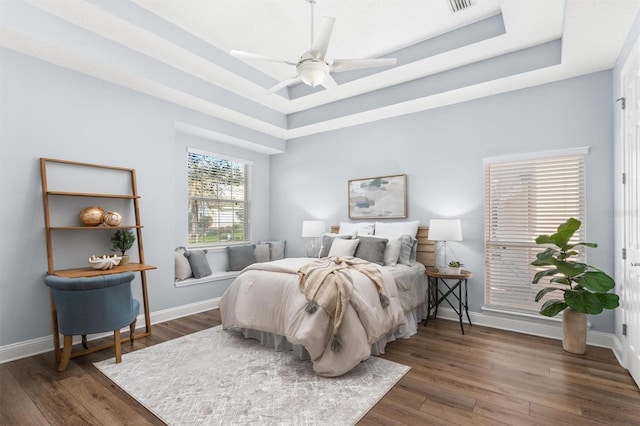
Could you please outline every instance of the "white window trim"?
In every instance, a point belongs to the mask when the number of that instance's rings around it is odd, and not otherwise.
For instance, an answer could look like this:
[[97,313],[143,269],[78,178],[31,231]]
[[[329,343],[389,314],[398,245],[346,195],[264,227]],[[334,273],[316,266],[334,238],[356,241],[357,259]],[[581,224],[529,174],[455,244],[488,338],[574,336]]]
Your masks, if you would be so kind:
[[483,165],[499,163],[543,159],[555,157],[585,155],[584,156],[589,154],[590,146],[584,146],[582,147],[571,148],[565,149],[548,151],[544,151],[528,153],[511,154],[499,156],[483,157]]
[[[254,162],[250,160],[212,152],[188,146],[184,148],[187,156],[191,153],[194,153],[222,159],[242,164],[249,166],[253,166]],[[225,251],[227,246],[246,244],[250,242],[250,240],[244,240],[242,241],[223,242],[213,245],[206,245],[202,244],[198,245],[192,245],[187,242],[183,246],[189,249],[206,249],[211,252]],[[251,200],[252,182],[248,181],[248,201],[249,213],[251,213]],[[252,225],[251,217],[249,216],[247,223],[248,228],[244,235],[252,235]],[[252,174],[248,175],[251,179]],[[189,198],[187,194],[187,199]]]
[[219,154],[191,147],[186,147],[186,153],[192,152],[198,154],[222,159],[235,162],[240,163],[251,166],[253,165],[253,161],[221,154]]
[[[566,156],[582,156],[584,172],[582,184],[583,193],[586,198],[586,158],[589,153],[590,148],[587,146],[573,148],[529,153],[514,154],[508,155],[487,157],[483,158],[483,167],[494,164],[506,163],[522,161],[534,161]],[[487,283],[485,283],[485,301],[482,310],[488,314],[495,315],[502,315],[514,318],[533,318],[545,320],[557,320],[554,318],[548,318],[534,312],[521,311],[514,307],[512,308],[505,306],[487,304],[487,294],[486,289]],[[489,244],[487,238],[487,222],[485,217],[484,244],[485,249]],[[508,245],[515,246],[529,247],[528,244],[513,242]],[[581,229],[584,241],[586,239],[586,229]],[[583,261],[586,261],[586,252]],[[582,209],[587,209],[584,204]],[[586,210],[581,213],[586,215]],[[587,203],[584,198],[583,203]],[[485,270],[485,278],[487,272]],[[584,223],[584,216],[582,218]]]

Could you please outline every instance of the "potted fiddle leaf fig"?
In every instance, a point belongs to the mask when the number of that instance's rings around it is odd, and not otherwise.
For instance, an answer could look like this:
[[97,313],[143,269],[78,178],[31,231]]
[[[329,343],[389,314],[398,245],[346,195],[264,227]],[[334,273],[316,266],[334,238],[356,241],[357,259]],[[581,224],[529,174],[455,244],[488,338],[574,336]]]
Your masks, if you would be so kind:
[[567,221],[558,226],[557,232],[551,235],[540,235],[534,240],[537,244],[546,246],[545,250],[536,255],[536,260],[530,263],[535,266],[544,268],[535,274],[532,283],[537,285],[543,277],[550,277],[550,283],[558,285],[543,288],[536,294],[535,301],[539,302],[545,295],[551,292],[563,292],[562,299],[548,299],[541,307],[539,312],[543,315],[552,317],[563,311],[563,347],[567,352],[581,354],[585,352],[586,348],[587,314],[594,315],[600,314],[604,309],[614,309],[619,306],[619,296],[610,292],[615,286],[614,280],[603,271],[591,265],[576,261],[575,257],[580,253],[575,248],[579,246],[596,248],[598,244],[585,242],[571,243],[569,242],[581,225],[581,221],[570,217]]

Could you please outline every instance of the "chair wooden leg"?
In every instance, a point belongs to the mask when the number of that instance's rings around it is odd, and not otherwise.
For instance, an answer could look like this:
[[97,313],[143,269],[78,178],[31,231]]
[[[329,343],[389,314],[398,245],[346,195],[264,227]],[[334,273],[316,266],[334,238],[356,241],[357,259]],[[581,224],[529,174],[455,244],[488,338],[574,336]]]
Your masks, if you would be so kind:
[[130,333],[129,337],[131,346],[133,346],[134,340],[134,333],[136,326],[136,324],[137,320],[135,320],[130,324],[129,329],[130,329]]
[[122,359],[120,329],[116,329],[118,330],[114,330],[114,346],[116,363],[120,363]]
[[69,335],[65,335],[63,342],[63,350],[58,369],[59,372],[65,371],[69,363],[72,350],[72,342],[73,336]]

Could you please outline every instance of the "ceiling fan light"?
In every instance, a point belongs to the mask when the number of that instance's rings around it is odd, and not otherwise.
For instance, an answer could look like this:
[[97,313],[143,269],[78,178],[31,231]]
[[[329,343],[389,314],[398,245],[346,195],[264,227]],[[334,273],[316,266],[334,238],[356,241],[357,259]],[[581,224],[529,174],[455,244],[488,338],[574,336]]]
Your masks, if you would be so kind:
[[308,62],[300,64],[299,69],[299,73],[300,77],[304,83],[312,87],[322,84],[326,76],[328,69],[328,67],[326,63],[318,61],[319,62]]

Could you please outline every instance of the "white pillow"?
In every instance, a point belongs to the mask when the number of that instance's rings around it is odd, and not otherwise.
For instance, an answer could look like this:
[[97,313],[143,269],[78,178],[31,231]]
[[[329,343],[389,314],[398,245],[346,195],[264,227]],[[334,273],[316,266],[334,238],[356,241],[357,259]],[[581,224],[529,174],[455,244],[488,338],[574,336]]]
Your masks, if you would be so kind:
[[192,269],[188,260],[184,255],[187,250],[183,247],[179,247],[175,249],[175,281],[181,281],[193,277]]
[[344,222],[340,221],[340,227],[338,233],[341,234],[362,235],[374,235],[374,223],[370,222],[353,223],[349,222]]
[[358,245],[359,241],[358,239],[352,240],[348,240],[337,238],[333,240],[328,256],[353,256]]
[[400,255],[401,247],[401,237],[385,237],[388,241],[385,247],[384,256],[384,265],[389,266],[396,266]]
[[416,237],[419,225],[419,221],[412,221],[408,222],[375,222],[375,235],[384,237],[393,236],[409,235],[414,238]]

